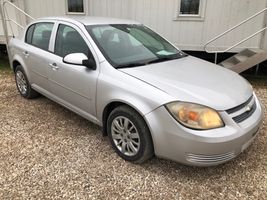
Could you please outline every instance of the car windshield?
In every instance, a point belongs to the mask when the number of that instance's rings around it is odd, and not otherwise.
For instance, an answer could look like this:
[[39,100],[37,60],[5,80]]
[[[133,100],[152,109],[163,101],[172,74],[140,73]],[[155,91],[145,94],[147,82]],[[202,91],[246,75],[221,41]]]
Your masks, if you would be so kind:
[[140,66],[158,62],[163,62],[169,60],[178,59],[187,55],[176,48],[167,41],[157,34],[150,29],[142,25],[122,24],[115,25],[91,25],[86,27],[89,33],[100,49],[108,61],[116,68],[124,68]]

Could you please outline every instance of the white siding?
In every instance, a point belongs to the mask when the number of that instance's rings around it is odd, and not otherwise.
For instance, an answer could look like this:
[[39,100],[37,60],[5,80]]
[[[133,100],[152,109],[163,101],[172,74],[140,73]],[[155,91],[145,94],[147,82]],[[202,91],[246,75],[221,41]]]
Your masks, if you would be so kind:
[[[185,50],[203,50],[203,44],[210,39],[264,8],[267,0],[206,0],[206,7],[204,21],[187,21],[175,20],[178,13],[178,5],[180,0],[85,0],[86,14],[94,16],[103,16],[134,19],[147,25],[161,34],[181,48]],[[25,1],[25,10],[31,15],[36,18],[46,16],[57,16],[66,15],[66,0],[16,0],[16,2],[21,1]],[[220,39],[211,45],[215,46],[218,50],[233,45],[263,27],[264,16],[263,14]],[[261,33],[257,36],[240,46],[234,51],[237,51],[245,47],[250,47],[255,48],[260,47],[261,37]]]
[[62,16],[66,14],[66,7],[65,0],[24,0],[25,4],[25,11],[35,18],[38,18],[48,16]]
[[[19,13],[15,12],[15,9],[8,4],[6,4],[5,8],[5,12],[8,16],[8,18],[13,20],[16,21],[17,21],[17,23],[23,26],[27,25],[26,24],[25,17],[23,16]],[[18,36],[20,32],[21,28],[20,28],[12,22],[7,22],[8,30],[9,35],[10,37],[14,35],[14,36]],[[4,43],[5,42],[4,31],[2,27],[3,27],[2,23],[1,14],[0,17],[0,43]],[[15,2],[15,5],[24,10],[24,6],[23,1],[19,1]]]
[[[188,21],[174,20],[178,12],[178,6],[179,0],[98,0],[89,0],[89,15],[98,16],[120,17],[134,19],[139,21],[149,26],[165,36],[167,38],[183,49],[190,50],[203,50],[203,44],[215,36],[219,34],[262,9],[265,8],[266,0],[207,0],[204,21]],[[260,29],[263,25],[263,14],[220,39],[211,45],[219,48],[215,49],[222,49],[236,43]],[[261,35],[260,34],[237,48],[252,47],[256,48],[260,46],[260,41]]]

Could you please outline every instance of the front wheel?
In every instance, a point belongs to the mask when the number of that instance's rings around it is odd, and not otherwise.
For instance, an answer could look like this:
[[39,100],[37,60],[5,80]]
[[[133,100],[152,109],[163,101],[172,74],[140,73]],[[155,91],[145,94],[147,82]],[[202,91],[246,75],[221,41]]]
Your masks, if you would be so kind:
[[32,89],[28,80],[25,72],[22,67],[22,66],[18,65],[15,71],[15,79],[17,88],[22,97],[29,99],[31,99],[37,97],[39,95],[36,91]]
[[114,109],[111,113],[108,118],[107,125],[107,130],[109,139],[113,147],[119,156],[128,161],[137,163],[141,163],[147,160],[152,157],[154,153],[152,140],[150,132],[143,118],[134,110],[126,106],[121,106]]

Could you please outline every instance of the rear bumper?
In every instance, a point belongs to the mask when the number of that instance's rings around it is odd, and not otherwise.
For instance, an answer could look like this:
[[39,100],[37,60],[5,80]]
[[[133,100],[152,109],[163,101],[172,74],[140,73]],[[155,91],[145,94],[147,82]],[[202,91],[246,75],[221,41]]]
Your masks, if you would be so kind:
[[257,98],[256,99],[257,108],[253,114],[253,115],[241,123],[238,124],[232,120],[226,112],[222,112],[220,113],[226,125],[225,127],[206,131],[197,131],[186,128],[179,124],[168,112],[163,106],[145,116],[147,122],[150,128],[154,144],[154,147],[156,156],[176,161],[187,165],[200,166],[211,166],[221,164],[234,158],[247,148],[253,141],[256,136],[262,122],[263,116],[262,108]]

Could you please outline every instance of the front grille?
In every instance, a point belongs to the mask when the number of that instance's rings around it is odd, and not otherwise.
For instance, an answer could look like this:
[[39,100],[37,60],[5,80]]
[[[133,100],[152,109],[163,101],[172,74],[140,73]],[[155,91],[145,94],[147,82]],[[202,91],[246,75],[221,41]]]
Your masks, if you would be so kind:
[[232,108],[228,110],[227,111],[228,114],[231,114],[236,112],[247,106],[251,101],[253,98],[253,94],[246,102],[236,107]]
[[224,162],[232,159],[236,156],[235,155],[234,151],[223,154],[211,155],[210,155],[193,154],[191,153],[187,154],[187,159],[189,162],[203,164],[214,164]]
[[251,110],[247,111],[240,115],[235,117],[233,117],[233,119],[236,123],[240,123],[247,119],[248,118],[255,112],[256,108],[256,102],[254,102],[254,103],[250,109]]
[[244,121],[250,117],[255,111],[257,106],[256,107],[256,102],[254,96],[252,95],[246,102],[236,107],[230,109],[226,111],[232,118],[236,123],[240,123]]

